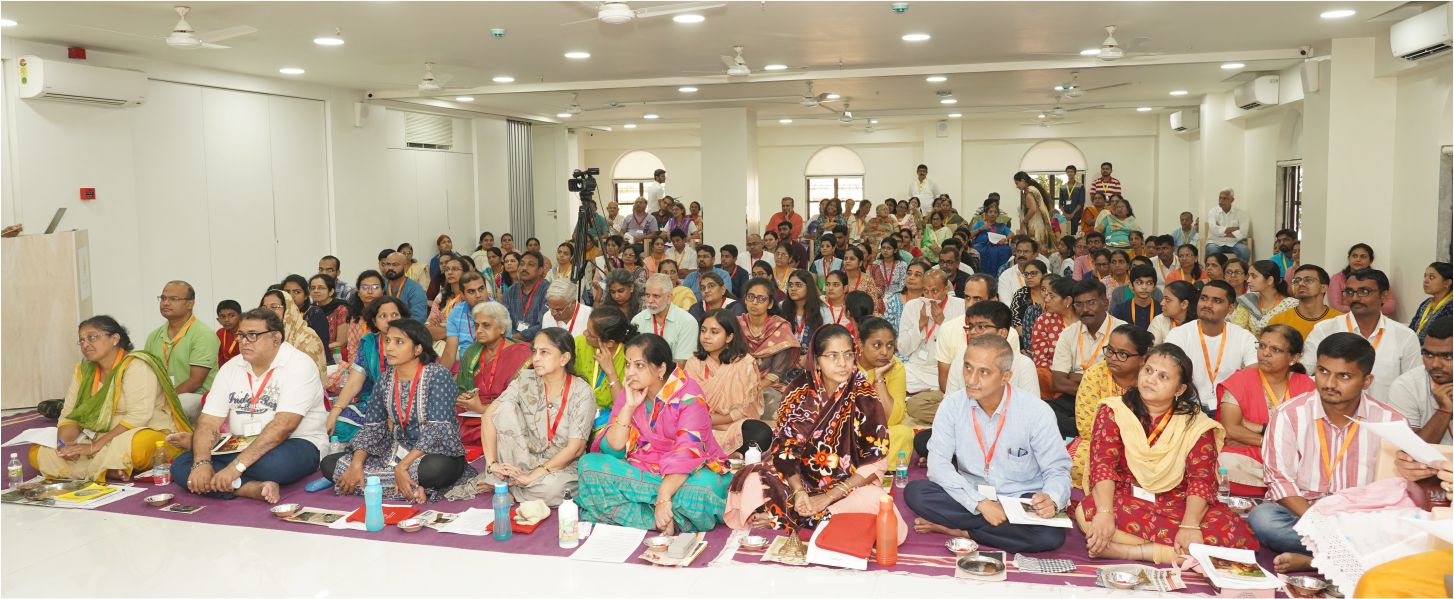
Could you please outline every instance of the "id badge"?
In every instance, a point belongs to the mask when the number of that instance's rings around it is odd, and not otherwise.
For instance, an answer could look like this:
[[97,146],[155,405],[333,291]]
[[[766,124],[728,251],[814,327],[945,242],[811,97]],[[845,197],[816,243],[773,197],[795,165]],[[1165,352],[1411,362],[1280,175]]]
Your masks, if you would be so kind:
[[522,333],[524,332],[529,328],[527,324],[522,322],[522,323],[517,324],[517,331]]
[[1154,503],[1156,500],[1155,494],[1140,487],[1135,485],[1132,486],[1133,495],[1135,498]]
[[264,427],[263,423],[255,421],[251,421],[244,424],[242,434],[246,437],[253,437],[259,435]]
[[993,486],[985,484],[977,485],[977,490],[983,497],[992,501],[998,501],[998,495],[995,488]]

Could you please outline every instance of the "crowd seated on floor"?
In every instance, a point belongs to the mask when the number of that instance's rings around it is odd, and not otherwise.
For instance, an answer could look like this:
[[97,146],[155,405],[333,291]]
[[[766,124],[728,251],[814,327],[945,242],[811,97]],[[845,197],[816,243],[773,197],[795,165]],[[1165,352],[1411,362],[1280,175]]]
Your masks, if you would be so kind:
[[[388,498],[417,502],[474,497],[503,483],[514,498],[556,505],[572,493],[585,520],[673,533],[729,528],[811,529],[836,513],[875,513],[896,468],[927,466],[927,476],[906,486],[899,530],[967,537],[1011,552],[1052,552],[1066,541],[1063,529],[1008,523],[1001,497],[1018,497],[1043,518],[1067,512],[1083,530],[1089,556],[1168,564],[1194,544],[1273,550],[1278,571],[1309,570],[1313,552],[1295,525],[1326,499],[1350,495],[1379,480],[1379,440],[1359,422],[1405,422],[1426,442],[1448,448],[1451,435],[1451,273],[1448,261],[1427,265],[1423,294],[1407,325],[1390,317],[1398,307],[1388,275],[1374,267],[1374,248],[1357,243],[1343,265],[1303,263],[1295,230],[1278,231],[1275,252],[1251,262],[1251,222],[1227,188],[1198,231],[1189,212],[1165,235],[1143,230],[1108,163],[1075,203],[1054,198],[1034,176],[1015,174],[1018,201],[1003,203],[995,193],[962,215],[948,195],[856,203],[826,198],[809,218],[791,197],[744,246],[702,244],[703,212],[662,197],[653,213],[641,197],[624,216],[614,200],[587,225],[588,247],[563,243],[547,258],[534,237],[518,248],[511,233],[483,232],[475,249],[459,253],[446,235],[425,261],[407,244],[382,249],[374,265],[345,282],[340,259],[325,255],[311,278],[291,274],[261,291],[256,308],[230,299],[217,304],[215,334],[197,319],[193,284],[171,280],[157,296],[162,323],[136,348],[125,325],[106,315],[87,318],[77,328],[82,359],[59,411],[58,448],[34,447],[29,461],[46,476],[125,480],[147,468],[158,451],[174,459],[175,484],[191,494],[277,502],[281,487],[319,473],[341,494],[359,493],[364,476],[379,476]],[[1450,569],[1448,551],[1384,564],[1363,578],[1386,595]],[[1450,487],[1450,463],[1421,464],[1399,454],[1395,476]],[[251,440],[242,452],[214,456],[212,446],[223,432]],[[1230,493],[1263,500],[1244,518],[1222,502]],[[752,454],[762,460],[734,469],[728,459]]]

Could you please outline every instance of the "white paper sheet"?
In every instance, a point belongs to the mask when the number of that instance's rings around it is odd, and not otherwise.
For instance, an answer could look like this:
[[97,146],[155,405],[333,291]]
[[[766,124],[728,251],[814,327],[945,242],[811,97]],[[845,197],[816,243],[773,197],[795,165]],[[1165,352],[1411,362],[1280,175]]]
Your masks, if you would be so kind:
[[474,411],[466,411],[458,413],[458,416],[463,417],[467,417],[478,418],[482,417],[482,413]]
[[986,233],[987,240],[992,244],[998,244],[1004,241],[1008,237],[991,231]]
[[1415,460],[1427,465],[1446,459],[1442,454],[1428,443],[1417,436],[1409,426],[1407,422],[1371,422],[1359,419],[1358,424],[1362,427],[1407,453]]
[[[1224,590],[1239,589],[1277,589],[1283,587],[1282,580],[1256,563],[1255,553],[1251,550],[1220,547],[1201,544],[1191,544],[1187,551],[1198,561],[1203,572],[1215,585]],[[1233,574],[1216,568],[1213,558],[1248,564],[1256,567],[1257,571],[1250,574]]]
[[1032,501],[1028,499],[999,495],[998,500],[1004,511],[1009,522],[1015,524],[1044,526],[1064,528],[1071,528],[1071,519],[1062,512],[1061,517],[1045,518],[1038,516],[1030,506]]
[[53,449],[57,449],[57,427],[46,427],[42,428],[34,428],[25,430],[5,441],[0,447],[8,447],[17,445],[32,444],[41,445]]
[[861,559],[855,556],[825,549],[817,545],[817,539],[828,526],[827,521],[817,525],[809,542],[805,558],[809,564],[814,564],[856,570],[866,570],[869,561],[865,558]]
[[591,535],[570,558],[576,560],[615,563],[624,563],[639,552],[648,531],[600,523],[594,525]]
[[489,534],[486,528],[494,519],[494,513],[492,509],[474,508],[469,508],[463,512],[452,522],[436,529],[440,533],[460,534],[470,536],[485,536]]
[[1447,543],[1454,543],[1454,520],[1445,519],[1441,520],[1406,518],[1400,518],[1410,523],[1414,526],[1438,538]]

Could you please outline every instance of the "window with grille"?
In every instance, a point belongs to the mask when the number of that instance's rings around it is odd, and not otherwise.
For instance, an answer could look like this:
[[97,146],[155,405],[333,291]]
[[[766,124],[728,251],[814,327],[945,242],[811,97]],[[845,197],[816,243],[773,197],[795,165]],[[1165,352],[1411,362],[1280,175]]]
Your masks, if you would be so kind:
[[1279,206],[1277,224],[1279,229],[1292,229],[1298,233],[1298,238],[1301,239],[1302,183],[1302,165],[1300,161],[1279,163],[1279,175],[1278,188]]
[[615,179],[616,196],[615,197],[618,205],[623,207],[622,213],[630,212],[629,207],[638,197],[644,197],[644,186],[652,179],[629,180]]
[[807,196],[808,205],[801,212],[808,215],[808,220],[815,219],[819,213],[820,202],[825,199],[858,200],[863,198],[864,182],[864,176],[812,176],[806,178]]

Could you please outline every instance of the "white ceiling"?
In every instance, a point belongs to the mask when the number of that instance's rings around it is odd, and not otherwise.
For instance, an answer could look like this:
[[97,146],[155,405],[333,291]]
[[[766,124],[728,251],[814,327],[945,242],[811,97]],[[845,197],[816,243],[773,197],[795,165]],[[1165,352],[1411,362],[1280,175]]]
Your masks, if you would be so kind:
[[[827,110],[796,104],[810,78],[817,93],[834,92],[849,98],[855,117],[997,113],[998,118],[1019,117],[1021,109],[1047,109],[1053,102],[1053,87],[1078,70],[1082,87],[1129,83],[1064,101],[1065,109],[1104,104],[1110,111],[1195,105],[1202,94],[1228,88],[1237,72],[1219,69],[1221,62],[1246,62],[1245,71],[1282,69],[1297,62],[1297,48],[1337,37],[1375,35],[1415,6],[1399,2],[1349,2],[1318,0],[1279,2],[914,2],[906,14],[893,14],[889,2],[736,2],[703,12],[705,23],[683,25],[663,16],[622,25],[561,23],[595,16],[591,4],[579,2],[197,2],[188,19],[198,32],[238,25],[254,25],[259,33],[225,41],[230,50],[177,50],[155,40],[98,31],[83,26],[165,36],[177,19],[170,2],[5,2],[0,13],[20,23],[0,35],[276,78],[279,67],[303,67],[308,81],[413,100],[424,61],[436,62],[435,73],[453,75],[450,88],[466,88],[474,103],[455,103],[453,89],[439,105],[552,121],[577,94],[586,109],[618,102],[622,107],[579,114],[572,123],[609,125],[637,121],[646,112],[659,113],[663,124],[696,122],[701,107],[752,106],[762,119],[837,118]],[[1099,46],[1113,23],[1118,41],[1131,52],[1156,53],[1109,63],[1079,56],[1078,51]],[[753,76],[728,79],[723,72],[719,54],[729,54],[740,44]],[[341,30],[347,45],[321,48],[311,40]],[[1334,8],[1355,8],[1357,15],[1343,20],[1320,20],[1319,13]],[[960,103],[943,107],[934,92],[949,89]],[[933,35],[928,42],[903,42],[899,36],[913,32]],[[775,73],[759,71],[770,62],[802,67]],[[562,54],[574,50],[589,51],[590,60],[568,60]],[[948,75],[945,83],[926,83],[929,74]],[[513,76],[515,84],[491,83],[497,75]],[[675,91],[688,83],[701,89],[694,95]],[[492,27],[507,30],[503,40],[490,37]],[[631,1],[633,9],[667,3]],[[1172,89],[1188,90],[1187,97],[1168,97]]]

